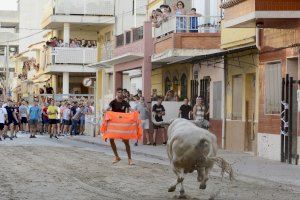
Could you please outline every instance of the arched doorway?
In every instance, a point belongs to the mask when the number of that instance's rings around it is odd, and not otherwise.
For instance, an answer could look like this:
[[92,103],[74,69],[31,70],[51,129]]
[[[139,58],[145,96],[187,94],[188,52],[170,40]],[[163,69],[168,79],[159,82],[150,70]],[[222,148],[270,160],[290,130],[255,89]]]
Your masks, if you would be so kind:
[[184,74],[183,73],[180,80],[181,94],[181,98],[187,98],[187,76]]

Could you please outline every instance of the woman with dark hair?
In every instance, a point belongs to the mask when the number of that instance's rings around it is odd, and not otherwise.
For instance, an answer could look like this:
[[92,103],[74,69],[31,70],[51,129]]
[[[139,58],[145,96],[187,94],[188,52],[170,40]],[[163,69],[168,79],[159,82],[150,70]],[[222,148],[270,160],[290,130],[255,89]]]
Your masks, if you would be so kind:
[[183,2],[182,1],[178,1],[177,3],[173,5],[173,12],[175,13],[176,19],[176,31],[179,32],[185,32],[186,30],[186,17],[182,15],[186,15],[186,12],[184,8],[185,7]]

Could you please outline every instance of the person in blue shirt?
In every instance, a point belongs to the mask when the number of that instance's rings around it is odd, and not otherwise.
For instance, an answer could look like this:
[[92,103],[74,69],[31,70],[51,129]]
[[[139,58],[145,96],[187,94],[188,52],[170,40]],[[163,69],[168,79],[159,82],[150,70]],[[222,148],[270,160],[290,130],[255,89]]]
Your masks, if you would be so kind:
[[30,107],[29,112],[29,119],[30,129],[31,133],[30,138],[36,138],[36,134],[38,126],[38,122],[41,115],[41,109],[38,105],[38,101],[36,99],[34,102],[34,106]]
[[190,16],[191,14],[190,21],[190,32],[198,33],[198,29],[199,25],[198,21],[198,17],[201,17],[201,15],[196,13],[196,8],[192,8],[191,11]]

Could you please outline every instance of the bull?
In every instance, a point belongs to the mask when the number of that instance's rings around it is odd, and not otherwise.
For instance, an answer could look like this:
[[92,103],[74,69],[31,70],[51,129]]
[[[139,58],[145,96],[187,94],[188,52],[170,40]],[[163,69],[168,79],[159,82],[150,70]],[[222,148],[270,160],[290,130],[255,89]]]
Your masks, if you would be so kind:
[[184,176],[185,174],[194,172],[196,170],[198,175],[197,179],[200,184],[199,189],[206,189],[206,183],[208,180],[208,174],[212,169],[215,163],[222,168],[222,178],[225,171],[228,173],[231,180],[233,177],[233,172],[230,164],[226,162],[223,158],[216,157],[217,153],[217,139],[215,135],[211,133],[207,130],[199,127],[199,123],[180,118],[168,122],[153,122],[154,124],[159,125],[169,125],[168,130],[167,152],[173,172],[176,174],[177,178],[176,182],[169,187],[168,191],[173,193],[176,189],[176,187],[179,183],[181,185],[180,192],[180,197],[185,197],[185,191],[183,185]]

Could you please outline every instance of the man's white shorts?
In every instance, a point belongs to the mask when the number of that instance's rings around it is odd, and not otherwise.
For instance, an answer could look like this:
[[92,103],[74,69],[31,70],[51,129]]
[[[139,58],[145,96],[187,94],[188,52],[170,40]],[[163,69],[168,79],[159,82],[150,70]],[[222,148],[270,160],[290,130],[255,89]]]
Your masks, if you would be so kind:
[[148,129],[149,129],[149,119],[144,119],[146,120],[141,120],[142,122],[142,126],[143,130]]

